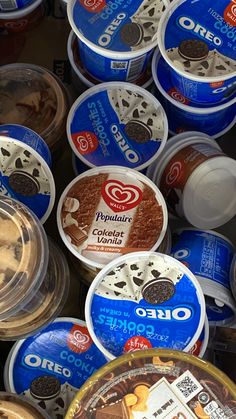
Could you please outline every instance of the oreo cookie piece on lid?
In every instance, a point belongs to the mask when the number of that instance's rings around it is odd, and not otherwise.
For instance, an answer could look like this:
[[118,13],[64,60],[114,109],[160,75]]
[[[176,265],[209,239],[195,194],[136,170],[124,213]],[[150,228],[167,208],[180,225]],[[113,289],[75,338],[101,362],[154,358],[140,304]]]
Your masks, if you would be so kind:
[[5,388],[9,391],[22,395],[27,399],[33,402],[47,413],[51,419],[64,418],[70,403],[81,386],[96,370],[106,363],[106,360],[102,354],[96,347],[92,341],[87,328],[85,322],[71,318],[57,318],[54,322],[49,325],[42,331],[34,336],[18,341],[13,347],[9,355],[5,366],[4,375]]
[[19,125],[1,125],[0,130],[0,154],[1,168],[0,172],[1,188],[0,194],[9,196],[23,203],[32,210],[43,223],[47,220],[53,207],[55,199],[55,186],[53,176],[50,168],[51,164],[51,154],[46,143],[39,135],[30,129]]
[[199,338],[203,328],[205,317],[205,302],[201,288],[193,274],[180,262],[169,256],[160,253],[148,252],[134,252],[119,258],[110,263],[99,272],[91,285],[86,299],[85,316],[91,336],[97,346],[110,361],[121,354],[139,349],[159,347],[178,349],[189,351]]

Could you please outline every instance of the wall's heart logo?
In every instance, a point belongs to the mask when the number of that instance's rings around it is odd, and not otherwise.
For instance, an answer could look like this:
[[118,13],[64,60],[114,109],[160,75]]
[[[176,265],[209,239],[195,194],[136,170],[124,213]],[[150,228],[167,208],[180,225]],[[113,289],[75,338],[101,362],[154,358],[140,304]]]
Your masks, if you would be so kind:
[[91,346],[93,342],[90,336],[86,327],[85,326],[73,325],[68,336],[67,341],[68,347],[69,347],[71,351],[78,353],[82,352],[86,352]]
[[108,180],[103,184],[102,191],[102,195],[104,200],[109,207],[115,212],[120,212],[129,210],[133,208],[139,204],[142,199],[142,190],[136,186],[128,184],[124,184],[120,181],[116,180]]

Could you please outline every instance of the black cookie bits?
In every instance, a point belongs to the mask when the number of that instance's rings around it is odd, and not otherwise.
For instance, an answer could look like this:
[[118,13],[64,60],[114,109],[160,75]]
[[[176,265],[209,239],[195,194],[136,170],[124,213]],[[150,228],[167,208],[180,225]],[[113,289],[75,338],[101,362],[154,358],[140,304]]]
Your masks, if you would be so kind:
[[184,59],[192,61],[200,61],[205,59],[208,55],[209,49],[207,44],[203,41],[196,39],[190,39],[186,40],[183,40],[180,44],[178,50],[179,53]]
[[9,186],[10,186],[12,190],[21,195],[26,196],[32,196],[38,194],[40,187],[38,181],[30,174],[26,172],[22,171],[15,171],[10,174],[9,179]]
[[125,132],[128,138],[138,143],[145,143],[149,141],[152,137],[152,132],[150,128],[144,123],[140,121],[130,120],[125,126]]
[[59,395],[61,389],[61,385],[59,380],[56,377],[47,375],[49,376],[40,376],[35,379],[31,382],[30,388],[30,392],[33,397],[37,399],[46,400],[51,399]]
[[146,283],[142,290],[142,295],[145,301],[150,304],[154,305],[161,304],[167,301],[174,295],[175,291],[175,287],[173,283],[170,279],[166,278],[157,278],[159,279],[154,279]]
[[141,26],[139,24],[135,23],[127,23],[121,28],[120,32],[120,36],[123,43],[131,47],[136,46],[142,41],[143,35],[143,30]]

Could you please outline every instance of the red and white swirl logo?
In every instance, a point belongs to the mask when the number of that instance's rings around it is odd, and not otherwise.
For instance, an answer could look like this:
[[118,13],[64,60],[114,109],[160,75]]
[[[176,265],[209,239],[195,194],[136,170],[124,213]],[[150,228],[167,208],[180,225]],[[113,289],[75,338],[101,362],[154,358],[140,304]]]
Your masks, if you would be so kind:
[[69,336],[68,334],[68,339],[67,343],[69,348],[74,352],[78,353],[82,352],[86,352],[90,347],[92,344],[92,340],[88,332],[87,328],[82,326],[74,325],[70,331]]
[[231,26],[235,27],[236,25],[236,0],[232,0],[228,5],[224,11],[224,20]]
[[171,89],[167,92],[169,96],[170,96],[175,100],[183,104],[186,104],[186,106],[189,102],[189,100],[185,97],[178,91],[174,88]]
[[120,212],[129,210],[137,206],[141,202],[142,198],[142,190],[136,186],[128,184],[124,185],[121,181],[115,180],[109,180],[104,183],[102,189],[102,196],[107,205],[115,212]]
[[99,143],[97,138],[95,134],[93,132],[87,131],[80,131],[82,132],[72,134],[72,139],[75,146],[79,153],[83,155],[93,153],[97,148]]
[[181,173],[182,165],[180,162],[174,162],[170,167],[168,173],[166,177],[166,184],[168,185],[172,185],[179,177]]
[[88,11],[93,13],[97,13],[101,11],[106,5],[106,0],[80,0],[80,4]]

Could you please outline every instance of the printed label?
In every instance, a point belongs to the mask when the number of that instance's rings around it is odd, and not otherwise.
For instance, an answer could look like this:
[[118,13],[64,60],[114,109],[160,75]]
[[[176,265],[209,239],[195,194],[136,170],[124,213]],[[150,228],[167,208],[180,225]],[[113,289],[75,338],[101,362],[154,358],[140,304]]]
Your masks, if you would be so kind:
[[155,103],[151,102],[150,98],[140,94],[139,91],[122,89],[116,89],[95,93],[78,105],[72,118],[70,129],[73,145],[80,154],[91,164],[98,166],[109,164],[120,165],[132,168],[139,168],[142,164],[147,164],[150,159],[157,155],[159,149],[165,136],[164,121],[164,112],[162,108]]
[[40,333],[23,341],[17,352],[13,352],[14,362],[12,374],[13,390],[18,394],[22,394],[47,411],[51,418],[55,419],[58,415],[65,416],[67,409],[75,394],[82,384],[100,367],[106,363],[106,360],[93,343],[84,322],[80,324],[75,324],[70,321],[55,321]]
[[183,148],[174,155],[167,164],[161,177],[160,184],[160,189],[165,199],[170,211],[177,214],[182,217],[183,216],[182,199],[183,190],[189,177],[199,165],[212,158],[223,155],[223,153],[212,146],[212,148],[209,144],[199,143],[191,146],[187,146]]

